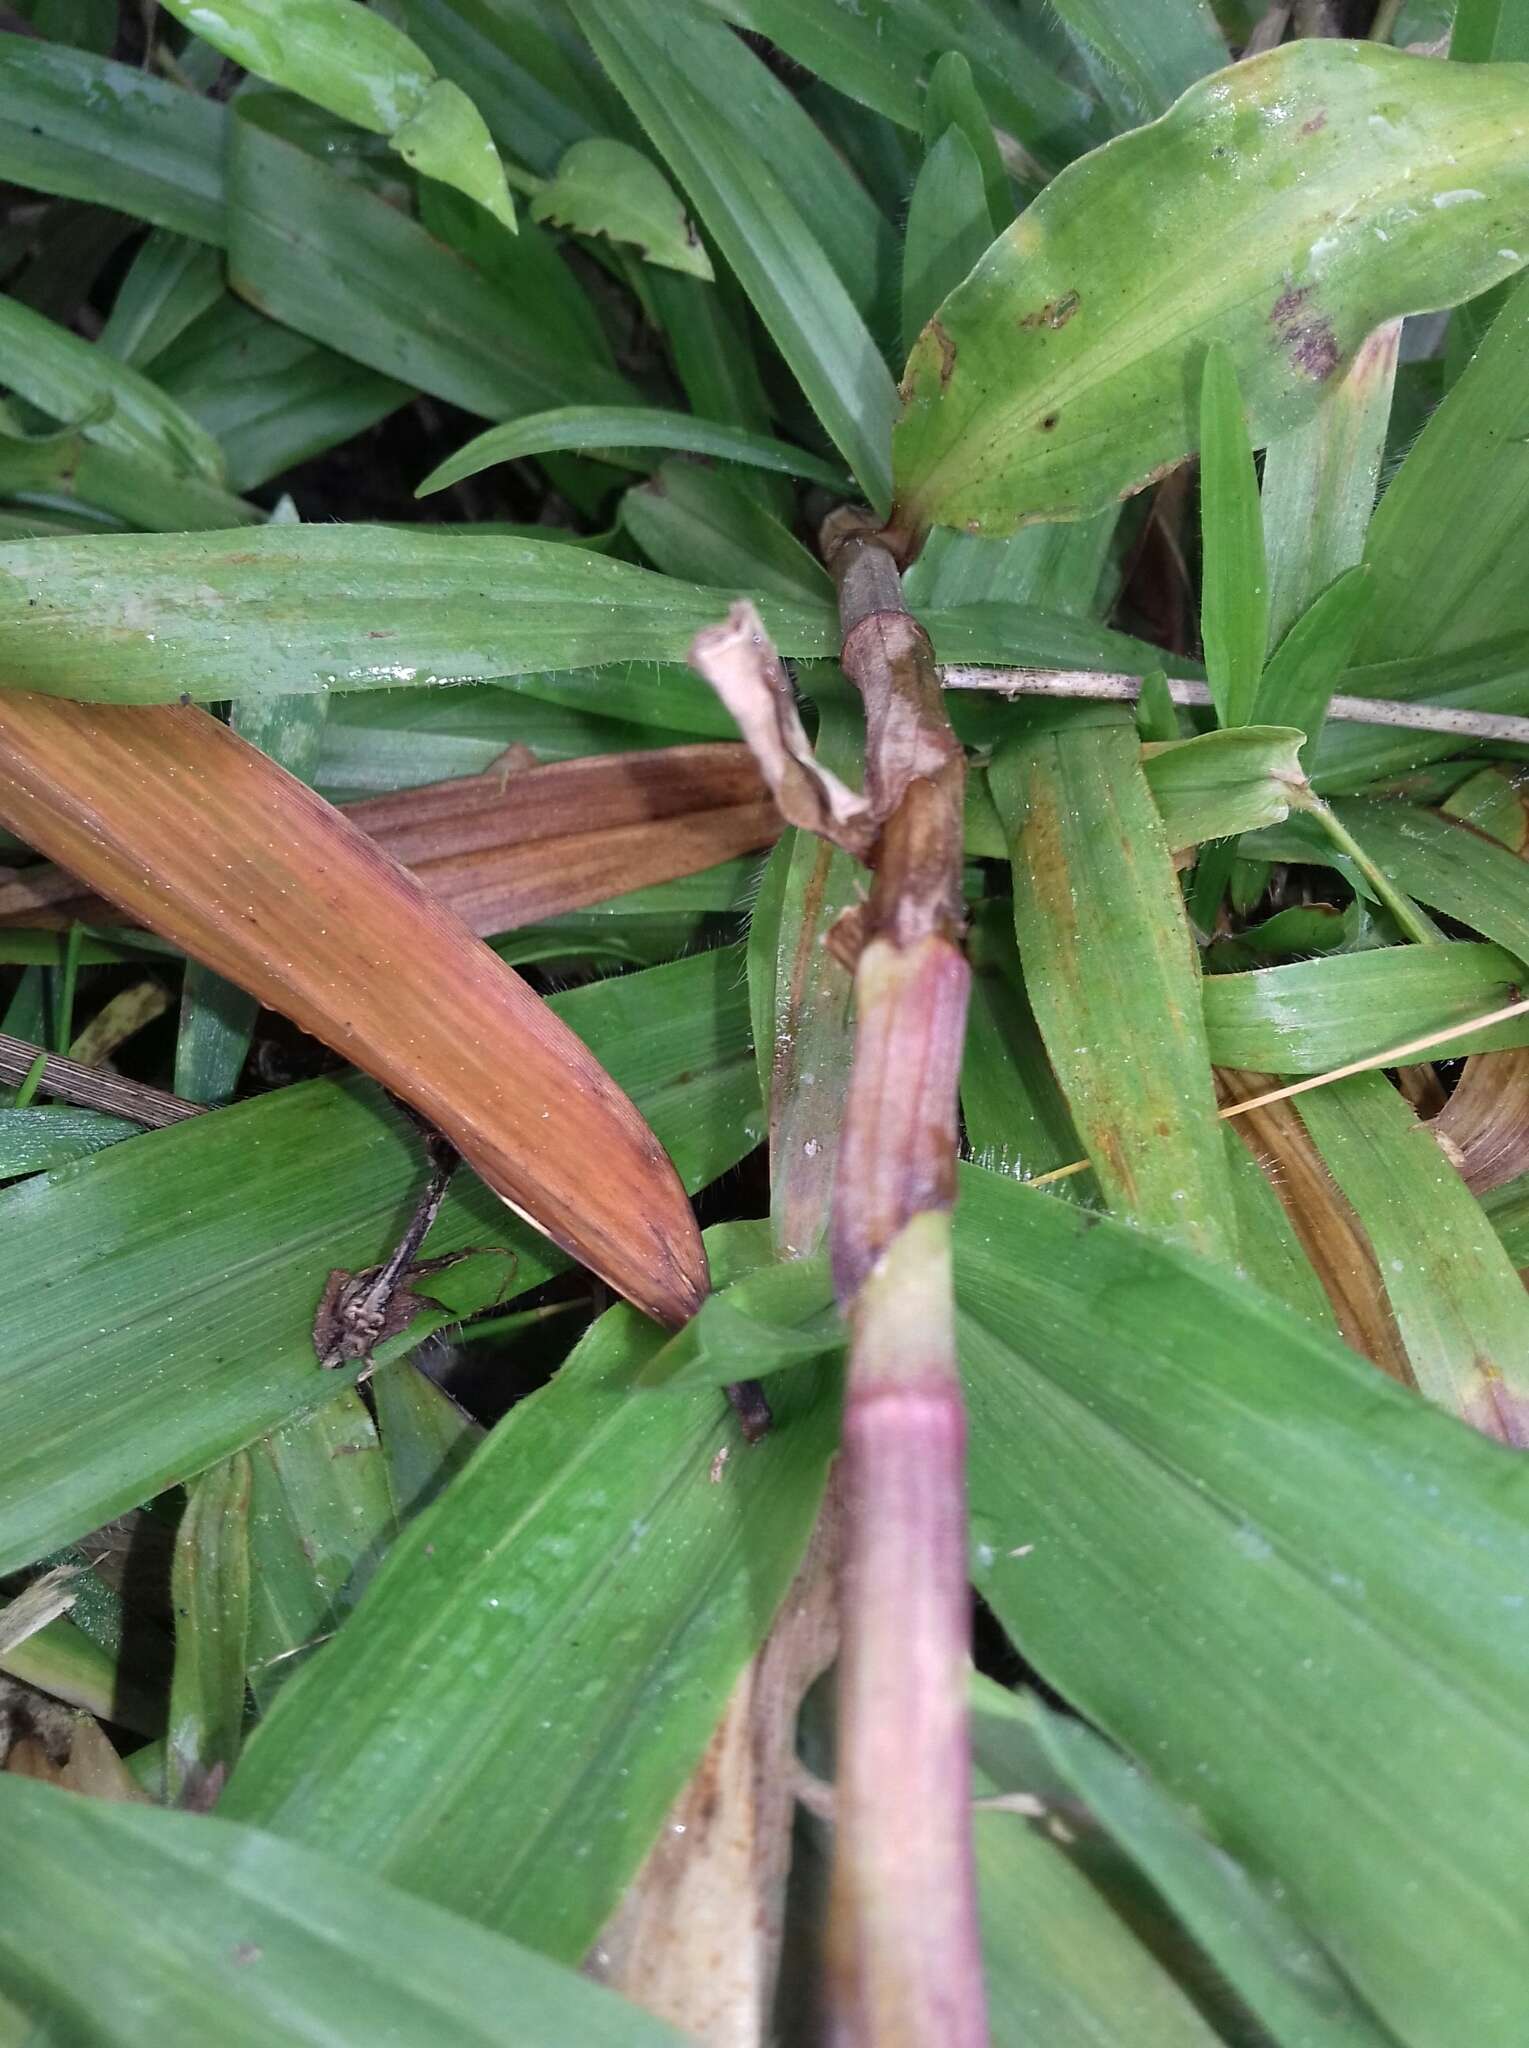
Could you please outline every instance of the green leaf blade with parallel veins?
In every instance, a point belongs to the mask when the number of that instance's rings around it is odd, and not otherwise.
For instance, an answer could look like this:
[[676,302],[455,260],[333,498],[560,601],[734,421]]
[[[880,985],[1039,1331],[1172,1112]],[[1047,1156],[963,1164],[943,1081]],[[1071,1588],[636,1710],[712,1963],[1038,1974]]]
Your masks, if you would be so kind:
[[1209,687],[1223,728],[1248,724],[1258,693],[1268,629],[1268,581],[1257,478],[1236,374],[1224,344],[1217,342],[1208,351],[1202,380],[1201,405],[1202,634]]
[[1529,71],[1520,66],[1450,67],[1374,45],[1299,40],[1198,83],[1164,117],[1069,166],[998,242],[925,330],[908,363],[895,445],[896,497],[904,526],[959,525],[999,535],[1031,519],[1080,517],[1138,489],[1196,447],[1195,393],[1206,347],[1219,340],[1230,349],[1257,445],[1309,418],[1371,329],[1392,315],[1451,304],[1512,274],[1529,259]]
[[[659,1397],[633,1392],[633,1380],[664,1343],[663,1331],[622,1306],[601,1317],[551,1383],[510,1411],[444,1493],[398,1540],[352,1619],[287,1689],[251,1744],[223,1810],[327,1851],[571,1963],[586,1952],[700,1756],[738,1672],[761,1640],[797,1566],[815,1518],[837,1430],[832,1376],[813,1368],[784,1376],[773,1391],[776,1423],[767,1443],[750,1452],[715,1388]],[[768,1250],[766,1230],[748,1223],[712,1233],[709,1248],[722,1285]],[[429,1729],[433,1763],[426,1769],[400,1728]]]
[[33,2021],[32,2039],[88,2038],[103,2048],[269,2048],[269,2044],[386,2040],[396,2048],[492,2048],[508,2039],[525,2048],[682,2048],[680,2034],[566,1969],[330,1859],[224,1820],[92,1801],[6,1773],[0,1785],[7,1854],[0,1878],[0,1991]]
[[383,13],[352,0],[218,0],[214,7],[197,0],[165,0],[168,11],[243,68],[364,129],[384,134],[409,164],[465,193],[513,230],[514,212],[503,169],[483,118],[459,86],[439,78],[426,54]]
[[1529,1565],[1529,1469],[1399,1387],[1227,1269],[993,1175],[964,1169],[957,1215],[956,1269],[970,1440],[975,1583],[1028,1660],[1087,1719],[1124,1746],[1292,1911],[1405,2048],[1519,2048],[1528,1979],[1516,1930],[1529,1825],[1529,1641],[1522,1584]]
[[612,138],[591,137],[574,144],[561,160],[556,175],[531,204],[531,218],[583,234],[637,246],[647,261],[709,282],[714,277],[710,258],[667,180],[652,161],[630,145]]
[[[111,536],[0,547],[0,666],[6,687],[120,702],[262,696],[425,682],[450,683],[624,661],[683,661],[693,634],[725,612],[730,594],[681,583],[577,547],[445,529],[275,525],[223,535]],[[790,655],[829,653],[838,643],[832,607],[772,602],[760,607],[778,647]]]
[[1014,920],[1027,990],[1051,1061],[1110,1207],[1221,1260],[1234,1257],[1232,1202],[1222,1132],[1218,1129],[1202,1012],[1199,971],[1163,824],[1140,769],[1136,729],[1127,719],[1091,706],[1001,748],[991,767],[989,782],[1010,843],[1014,872]]
[[28,188],[112,207],[208,244],[221,245],[224,237],[223,153],[229,116],[226,106],[166,83],[140,68],[9,33],[0,39],[0,176]]
[[562,449],[600,454],[609,449],[674,449],[809,479],[841,493],[848,487],[843,472],[830,463],[769,436],[659,408],[592,406],[560,408],[507,422],[474,438],[430,473],[418,487],[415,496],[424,497],[500,463]]
[[1529,1305],[1522,1282],[1478,1203],[1434,1136],[1381,1073],[1357,1074],[1299,1099],[1296,1106],[1326,1166],[1359,1218],[1376,1256],[1379,1274],[1419,1389],[1431,1400],[1506,1445],[1529,1446]]
[[[857,301],[825,251],[820,224],[804,217],[800,192],[792,192],[764,155],[765,136],[756,151],[742,105],[715,103],[718,84],[739,85],[777,132],[786,134],[786,115],[741,68],[733,37],[719,26],[636,6],[632,0],[573,0],[573,13],[609,74],[679,182],[703,225],[727,259],[824,426],[873,503],[884,509],[891,498],[890,429],[896,401],[892,383]],[[809,137],[792,133],[799,154]],[[851,179],[848,195],[865,197]],[[807,124],[813,143],[823,139]],[[712,74],[703,84],[702,63]]]
[[[0,1299],[9,1336],[0,1368],[0,1571],[29,1562],[340,1393],[348,1377],[318,1369],[311,1332],[327,1272],[362,1269],[386,1256],[423,1179],[418,1138],[374,1087],[353,1080],[304,1083],[154,1132],[0,1194],[7,1258],[0,1270]],[[647,972],[604,980],[550,1000],[638,1102],[692,1190],[714,1179],[758,1141],[762,1121],[738,957],[712,951]],[[449,1277],[458,1315],[507,1301],[565,1267],[566,1257],[465,1172],[459,1172],[428,1242],[428,1253],[480,1252]],[[378,1353],[384,1360],[427,1333],[419,1326]],[[109,1378],[111,1402],[94,1397]],[[444,1310],[427,1328],[457,1319]],[[136,1304],[125,1328],[123,1302]]]
[[1055,0],[1057,13],[1072,33],[1096,52],[1122,89],[1117,96],[1140,117],[1158,114],[1198,78],[1227,64],[1227,48],[1208,0],[1157,0],[1148,8],[1136,0]]

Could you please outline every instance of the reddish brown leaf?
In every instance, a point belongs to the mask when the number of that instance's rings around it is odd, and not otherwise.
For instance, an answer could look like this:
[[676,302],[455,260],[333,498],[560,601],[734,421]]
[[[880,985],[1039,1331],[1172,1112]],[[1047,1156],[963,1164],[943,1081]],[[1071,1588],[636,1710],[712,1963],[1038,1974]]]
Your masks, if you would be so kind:
[[[374,798],[343,807],[344,813],[482,936],[497,934],[638,889],[699,872],[774,842],[781,820],[745,747],[719,743],[502,769]],[[0,922],[36,926],[113,920],[118,914],[87,893],[77,877],[49,865],[0,879]]]
[[668,1323],[685,1319],[707,1290],[706,1261],[693,1216],[674,1168],[639,1113],[571,1031],[428,890],[335,809],[198,708],[89,705],[26,693],[0,692],[0,820],[136,918],[327,1043],[413,1105],[446,1136],[502,1199],[645,1310]]

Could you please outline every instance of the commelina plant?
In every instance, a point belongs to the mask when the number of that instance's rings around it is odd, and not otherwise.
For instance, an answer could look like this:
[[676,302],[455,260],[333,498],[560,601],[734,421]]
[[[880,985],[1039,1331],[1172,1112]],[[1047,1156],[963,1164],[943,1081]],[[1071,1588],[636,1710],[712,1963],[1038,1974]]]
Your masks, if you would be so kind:
[[0,33],[0,1718],[0,2037],[110,2043],[713,2044],[713,2048],[1520,2048],[1529,2025],[1529,999],[1529,6],[1522,0],[671,0],[219,0],[24,2]]

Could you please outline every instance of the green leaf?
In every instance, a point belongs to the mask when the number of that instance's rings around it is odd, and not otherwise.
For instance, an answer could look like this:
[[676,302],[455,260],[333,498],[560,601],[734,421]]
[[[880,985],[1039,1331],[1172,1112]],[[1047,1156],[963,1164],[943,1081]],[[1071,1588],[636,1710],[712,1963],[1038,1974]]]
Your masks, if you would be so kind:
[[278,85],[360,127],[386,136],[410,165],[461,190],[512,229],[515,214],[498,157],[481,115],[458,86],[436,79],[434,67],[419,48],[384,15],[353,0],[220,0],[211,8],[201,0],[165,0],[169,12],[245,70]]
[[1081,722],[1012,741],[997,753],[988,778],[1010,839],[1014,873],[1014,919],[1026,987],[1051,1061],[1105,1196],[1112,1206],[1220,1258],[1231,1258],[1231,1196],[1221,1132],[1217,1124],[1195,956],[1163,824],[1141,772],[1135,726],[1107,711],[1108,723]]
[[[146,237],[114,298],[111,312],[98,338],[98,345],[125,363],[141,369],[169,346],[184,330],[225,297],[222,264],[214,248],[157,228]],[[153,380],[164,388],[158,372]]]
[[36,2038],[62,2038],[83,2028],[103,2048],[201,2048],[214,2039],[233,2048],[268,2048],[272,2042],[387,2040],[397,2048],[485,2048],[511,2038],[522,2048],[680,2048],[677,2033],[572,1972],[332,1859],[229,1821],[88,1800],[8,1774],[0,1783],[0,1806],[8,1847],[0,1944],[0,1988],[32,2020]]
[[[601,714],[613,715],[632,722],[617,729],[623,732],[657,731],[736,740],[738,727],[715,694],[696,674],[675,662],[629,661],[611,666],[563,672],[539,671],[514,679],[499,679],[504,690],[557,704],[593,719]],[[632,744],[653,745],[652,738],[645,735]]]
[[[1002,534],[1028,519],[1085,515],[1140,487],[1196,446],[1192,370],[1206,344],[1219,340],[1231,350],[1256,445],[1306,420],[1366,335],[1384,318],[1457,300],[1513,273],[1524,261],[1514,241],[1529,185],[1529,149],[1519,137],[1529,105],[1529,76],[1509,66],[1464,70],[1374,46],[1301,40],[1247,61],[1192,88],[1165,118],[1068,168],[1031,206],[941,309],[910,358],[896,443],[897,498],[904,523],[960,525]],[[1211,237],[1225,258],[1213,266],[1184,261],[1184,251]]]
[[932,312],[981,257],[993,237],[980,163],[962,129],[952,125],[933,143],[920,170],[909,205],[905,236],[902,290],[902,331],[905,350],[910,348]]
[[1480,63],[1492,58],[1500,60],[1529,60],[1529,37],[1524,20],[1512,0],[1460,0],[1456,9],[1449,55],[1453,61]]
[[0,176],[26,187],[111,207],[200,241],[220,246],[224,236],[223,150],[229,116],[225,106],[161,81],[151,71],[17,35],[0,38]]
[[[695,632],[726,612],[729,594],[686,585],[578,548],[460,532],[358,526],[269,526],[232,535],[51,540],[0,547],[0,650],[8,686],[124,702],[162,702],[186,693],[200,700],[473,679],[630,660],[682,661]],[[760,607],[783,654],[825,654],[838,646],[831,608],[767,603]]]
[[223,480],[223,458],[213,439],[145,377],[10,297],[0,297],[0,381],[56,420],[78,428],[85,438],[122,456],[166,470],[173,476],[190,475],[219,485]]
[[1131,0],[1056,0],[1056,12],[1066,26],[1096,53],[1123,88],[1124,107],[1138,119],[1158,115],[1199,78],[1226,65],[1229,53],[1208,0],[1160,0],[1149,12]]
[[[247,1055],[259,1007],[257,1000],[197,961],[188,961],[183,982],[173,1081],[174,1091],[187,1100],[211,1105],[233,1096]],[[234,699],[228,720],[233,729],[301,781],[312,784],[330,701],[322,695]]]
[[383,15],[352,0],[222,0],[214,10],[193,0],[167,0],[167,11],[246,71],[288,90],[353,124],[389,136],[419,107],[436,73],[412,40]]
[[1296,1312],[1306,1323],[1330,1336],[1340,1335],[1338,1320],[1319,1277],[1267,1172],[1233,1125],[1223,1124],[1223,1135],[1230,1172],[1241,1263],[1256,1287]]
[[[1529,282],[1516,286],[1470,362],[1418,436],[1374,514],[1365,549],[1376,597],[1358,655],[1366,664],[1411,659],[1458,649],[1529,627],[1529,521],[1529,310]],[[1520,71],[1439,65],[1438,70],[1470,88],[1485,80],[1521,76]],[[1433,697],[1425,670],[1403,695]]]
[[963,1173],[955,1244],[960,1330],[970,1412],[972,1530],[976,1583],[1027,1659],[1073,1708],[1122,1744],[1252,1872],[1279,1885],[1283,1901],[1406,2048],[1514,2048],[1525,1996],[1525,1967],[1509,1933],[1529,1828],[1518,1789],[1529,1775],[1521,1582],[1529,1564],[1529,1476],[1520,1463],[1415,1398],[1228,1271],[1122,1224],[971,1169]]
[[497,222],[513,231],[516,225],[515,208],[495,146],[481,114],[458,85],[439,78],[430,85],[417,109],[390,137],[394,148],[414,170],[465,194]]
[[[811,1530],[834,1437],[836,1402],[819,1374],[791,1374],[775,1392],[775,1427],[762,1451],[746,1454],[714,1389],[662,1400],[633,1396],[631,1382],[664,1341],[662,1331],[620,1306],[598,1322],[551,1385],[513,1409],[438,1501],[398,1541],[352,1621],[289,1689],[253,1740],[221,1810],[331,1851],[560,1957],[576,1961],[599,1931],[702,1750],[738,1671],[767,1629]],[[711,1234],[710,1249],[722,1284],[763,1249],[758,1225]],[[458,1764],[447,1778],[420,1772],[413,1746],[397,1744],[399,1726],[430,1728],[433,1748]]]
[[[693,414],[713,421],[768,434],[772,422],[771,404],[765,392],[760,363],[765,340],[749,317],[745,297],[727,271],[713,287],[675,272],[655,268],[646,280],[676,374]],[[782,520],[794,516],[791,486],[773,473],[739,472],[738,486]]]
[[[1209,977],[1203,983],[1205,1023],[1212,1061],[1219,1066],[1292,1075],[1319,1074],[1508,1005],[1517,998],[1524,971],[1515,959],[1495,946],[1453,942],[1435,945],[1380,948]],[[1451,1041],[1441,1056],[1451,1057],[1529,1043],[1529,1018],[1521,1018]]]
[[846,479],[832,465],[770,437],[660,409],[593,406],[564,408],[515,420],[480,434],[431,472],[415,492],[422,498],[500,463],[563,449],[600,453],[613,449],[671,448],[803,477],[842,492]]
[[238,489],[251,489],[377,424],[412,397],[410,388],[275,323],[224,292],[218,305],[192,326],[154,364],[154,380],[217,440],[225,456],[230,480]]
[[[1015,212],[1013,194],[990,118],[973,78],[971,64],[959,50],[949,49],[933,66],[924,98],[923,129],[926,151],[930,155],[953,126],[964,136],[978,165],[985,199],[989,238],[1008,226]],[[911,347],[913,336],[905,317],[904,329],[907,347]]]
[[388,377],[490,419],[569,403],[622,403],[632,396],[626,382],[606,363],[549,338],[538,304],[467,262],[380,197],[341,176],[305,152],[239,117],[232,124],[228,149],[227,268],[231,287],[267,316]]
[[1341,823],[1360,840],[1372,860],[1410,895],[1475,930],[1513,954],[1520,961],[1529,962],[1529,866],[1515,853],[1463,824],[1431,812],[1396,803],[1376,803],[1350,799],[1331,806]]
[[611,129],[620,111],[588,53],[540,8],[519,3],[462,8],[441,0],[399,0],[394,12],[442,73],[470,87],[499,141],[541,173],[550,173],[561,150],[578,137]]
[[[314,784],[334,802],[482,772],[515,740],[526,745],[543,761],[651,747],[651,730],[519,692],[511,694],[491,683],[466,684],[447,690],[415,686],[348,692],[331,698]],[[725,736],[719,719],[715,736]]]
[[1498,1188],[1485,1191],[1481,1198],[1483,1208],[1514,1266],[1521,1271],[1529,1264],[1529,1175],[1521,1174]]
[[1169,844],[1174,850],[1278,823],[1288,815],[1292,790],[1299,791],[1305,781],[1298,758],[1305,734],[1286,726],[1241,725],[1180,740],[1152,744],[1143,749],[1142,764],[1146,780],[1162,817]]
[[[746,40],[708,19],[705,5],[679,0],[660,15],[643,17],[644,31],[656,34],[661,54],[655,80],[671,89],[670,118],[682,112],[696,148],[715,165],[718,155],[717,122],[726,122],[735,141],[746,132],[748,159],[758,164],[769,187],[778,190],[828,262],[850,300],[873,330],[894,311],[896,239],[887,217],[849,161],[841,133],[826,134],[798,91],[793,90]],[[591,38],[596,56],[645,129],[648,121]],[[664,141],[649,129],[650,136],[683,186],[686,177]],[[733,265],[734,278],[748,289],[744,275]],[[733,109],[744,115],[741,121],[727,119]],[[841,125],[830,115],[830,130]]]
[[662,464],[651,481],[627,491],[622,500],[619,523],[662,573],[720,587],[730,586],[784,599],[824,603],[832,597],[832,584],[823,565],[788,528],[732,478],[691,462],[672,460]]
[[1157,1890],[1253,2014],[1284,2048],[1391,2048],[1393,2037],[1384,2032],[1320,1947],[1273,1893],[1195,1828],[1185,1811],[1083,1724],[1027,1696],[1017,1699],[985,1683],[974,1691],[976,1754],[996,1774],[1017,1726],[1038,1744],[1042,1758],[1059,1776],[1059,1791],[1072,1793]]
[[[165,1723],[164,1689],[128,1672],[120,1643],[111,1650],[86,1635],[71,1616],[62,1616],[0,1655],[0,1667],[11,1675],[120,1728],[151,1737],[161,1736]],[[137,1670],[155,1671],[140,1635],[133,1643],[133,1663]],[[0,1608],[0,1629],[4,1623],[10,1607]]]
[[743,97],[730,93],[740,56],[755,61],[727,30],[669,13],[656,14],[629,0],[571,0],[571,10],[613,80],[683,187],[698,216],[732,268],[831,439],[844,455],[873,505],[885,511],[891,497],[890,430],[895,404],[894,387],[861,314],[792,197],[753,146],[740,110],[751,80],[745,72]]
[[424,1508],[463,1467],[483,1436],[483,1430],[421,1369],[415,1356],[404,1356],[379,1370],[370,1384],[381,1438],[388,1486],[397,1520],[405,1521]]
[[[356,1081],[306,1083],[176,1125],[0,1194],[8,1256],[0,1282],[8,1335],[0,1375],[6,1419],[6,1467],[0,1478],[0,1571],[12,1569],[83,1533],[341,1392],[346,1376],[318,1372],[311,1333],[315,1309],[329,1269],[359,1270],[386,1256],[423,1178],[417,1138],[372,1087]],[[717,951],[550,999],[642,1109],[692,1189],[713,1180],[759,1139],[760,1109],[737,957]],[[462,1279],[457,1314],[511,1298],[564,1267],[563,1257],[464,1172],[459,1173],[428,1243],[429,1254],[482,1251],[442,1281]],[[385,1360],[425,1333],[418,1327],[378,1353]],[[119,1334],[122,1300],[138,1303],[129,1334]]]
[[251,1472],[249,1457],[242,1451],[208,1469],[191,1489],[177,1535],[171,1591],[176,1627],[175,1665],[171,1688],[166,1758],[166,1787],[173,1802],[198,1806],[209,1805],[239,1753],[243,1727],[251,1581],[249,1535]]
[[[983,600],[922,612],[942,664],[997,662],[1007,666],[1092,669],[1139,674],[1164,665],[1170,674],[1199,677],[1197,665],[1063,609],[1051,609],[1037,603]],[[956,720],[973,707],[957,692],[946,700]],[[1098,546],[1096,535],[1089,537],[1088,555]]]
[[[729,21],[762,34],[837,91],[911,130],[921,128],[921,100],[932,51],[959,51],[972,66],[980,92],[996,120],[1039,163],[1051,170],[1108,132],[1085,92],[1059,76],[1011,20],[990,9],[953,8],[944,0],[860,0],[859,7],[823,6],[816,0],[705,0],[705,5]],[[951,117],[947,112],[936,132],[943,132]]]
[[554,179],[534,198],[531,217],[589,236],[606,236],[614,242],[636,244],[646,261],[710,282],[713,277],[712,263],[667,180],[647,156],[624,142],[608,138],[589,138],[576,143],[561,159]]
[[120,1118],[93,1111],[51,1105],[25,1108],[0,1108],[0,1179],[53,1169],[136,1135],[139,1127]]
[[1381,1073],[1357,1075],[1297,1099],[1297,1107],[1329,1171],[1351,1204],[1375,1253],[1380,1277],[1420,1392],[1489,1435],[1518,1447],[1529,1441],[1529,1296],[1481,1208],[1433,1136]]
[[[1016,946],[1013,919],[1004,903],[992,900],[979,906],[967,939],[973,979],[961,1077],[961,1105],[966,1136],[975,1161],[987,1169],[1029,1177],[1075,1162],[1084,1150],[1053,1072],[1025,988]],[[1091,1176],[1062,1183],[1066,1195],[1092,1186]]]
[[89,516],[62,525],[41,519],[31,529],[38,538],[69,532],[97,532],[120,521],[142,530],[175,532],[226,529],[245,522],[258,523],[264,516],[260,509],[198,475],[177,475],[157,459],[130,456],[74,433],[67,432],[28,442],[0,440],[0,489],[48,493],[50,504],[71,501]]
[[[252,1470],[250,1549],[252,1580],[247,1666],[250,1689],[263,1713],[311,1650],[329,1637],[355,1605],[397,1526],[378,1433],[357,1390],[348,1387],[323,1406],[260,1439],[247,1453]],[[384,1371],[390,1376],[409,1362],[403,1359]]]
[[1200,420],[1203,587],[1201,619],[1207,678],[1221,726],[1244,725],[1250,721],[1258,694],[1268,630],[1268,591],[1257,477],[1235,370],[1225,344],[1217,342],[1208,350],[1202,379]]
[[[845,1328],[837,1309],[826,1254],[765,1264],[712,1294],[695,1317],[646,1362],[635,1378],[637,1386],[679,1392],[759,1377],[838,1353],[845,1344]],[[768,1260],[770,1251],[767,1226],[742,1226],[759,1232],[758,1258]]]
[[1367,570],[1355,567],[1344,571],[1293,623],[1266,665],[1257,691],[1256,708],[1259,717],[1283,721],[1300,728],[1312,748],[1320,737],[1330,699],[1339,683],[1370,610],[1374,592]]
[[1262,511],[1269,568],[1270,646],[1283,642],[1333,582],[1361,560],[1378,487],[1389,422],[1399,336],[1395,323],[1388,323],[1363,342],[1348,371],[1304,425],[1272,440],[1266,454],[1262,482]]
[[1021,2048],[1021,2043],[1044,2041],[1056,2048],[1085,2048],[1085,2044],[1131,2041],[1133,2048],[1220,2048],[1220,2041],[1185,1992],[1085,1874],[1045,1834],[1016,1816],[984,1812],[975,1817],[974,1834],[983,1953],[995,2048]]

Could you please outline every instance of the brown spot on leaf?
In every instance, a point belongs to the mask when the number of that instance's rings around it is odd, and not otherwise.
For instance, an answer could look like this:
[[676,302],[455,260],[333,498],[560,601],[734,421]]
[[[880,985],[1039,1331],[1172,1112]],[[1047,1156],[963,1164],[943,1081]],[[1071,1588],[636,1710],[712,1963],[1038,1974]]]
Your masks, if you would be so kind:
[[1042,417],[1039,423],[1041,430],[1049,432],[1055,428],[1059,419],[1059,414],[1054,411]]
[[1300,133],[1304,135],[1312,135],[1320,132],[1327,124],[1327,113],[1325,109],[1321,109],[1301,125]]
[[1075,290],[1071,290],[1055,299],[1047,301],[1040,309],[1020,318],[1018,324],[1021,329],[1027,330],[1045,327],[1055,330],[1064,327],[1080,307],[1080,294]]
[[942,390],[948,385],[957,358],[957,346],[942,323],[936,318],[930,322],[930,332],[940,352],[939,382]]
[[1340,365],[1341,353],[1330,319],[1312,304],[1315,287],[1287,285],[1273,306],[1269,318],[1278,339],[1296,370],[1315,381],[1325,381]]

